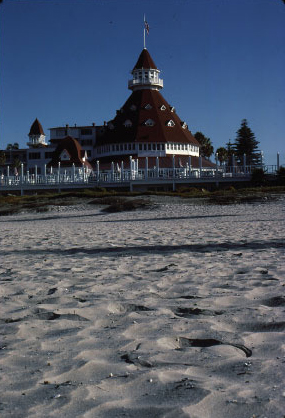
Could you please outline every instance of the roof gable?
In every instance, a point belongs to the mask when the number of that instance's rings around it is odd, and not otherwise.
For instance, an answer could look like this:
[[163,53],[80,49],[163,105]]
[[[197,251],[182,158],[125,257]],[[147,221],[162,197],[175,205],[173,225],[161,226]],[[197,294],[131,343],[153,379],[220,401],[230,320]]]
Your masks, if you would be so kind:
[[47,166],[57,166],[59,162],[64,166],[72,166],[73,164],[76,166],[81,166],[84,164],[90,166],[89,162],[85,160],[85,151],[81,147],[78,141],[74,137],[68,136],[58,141],[57,147],[53,153],[52,159]]

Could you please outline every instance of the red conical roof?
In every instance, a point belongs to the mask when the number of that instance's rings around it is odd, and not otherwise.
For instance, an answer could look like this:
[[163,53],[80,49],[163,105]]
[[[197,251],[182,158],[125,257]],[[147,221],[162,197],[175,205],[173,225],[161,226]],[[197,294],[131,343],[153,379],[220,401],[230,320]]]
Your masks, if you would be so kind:
[[157,69],[157,68],[152,58],[146,48],[144,48],[141,53],[134,68],[133,67],[133,71],[137,69]]
[[[188,143],[199,147],[199,143],[187,128],[183,129],[183,123],[172,107],[168,104],[159,91],[148,89],[134,91],[112,121],[113,129],[107,128],[102,136],[97,138],[97,145],[116,143],[136,142],[171,143]],[[148,126],[144,123],[149,119],[154,122],[154,126]],[[167,124],[171,121],[174,121],[174,126],[170,128]],[[125,121],[129,121],[132,126],[128,127],[125,126]]]
[[29,135],[45,135],[41,124],[37,118],[36,118],[32,125],[30,129]]

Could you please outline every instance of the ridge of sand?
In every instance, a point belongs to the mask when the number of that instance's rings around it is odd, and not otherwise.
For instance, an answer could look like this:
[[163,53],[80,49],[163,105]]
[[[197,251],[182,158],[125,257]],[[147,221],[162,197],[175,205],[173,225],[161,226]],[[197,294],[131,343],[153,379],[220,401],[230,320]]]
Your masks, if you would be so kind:
[[152,210],[102,214],[99,207],[74,207],[42,214],[23,214],[1,218],[0,317],[1,336],[0,351],[0,415],[4,418],[66,417],[99,418],[125,417],[258,418],[283,418],[285,409],[284,372],[285,357],[284,234],[284,200],[263,204],[218,206],[202,205],[161,199]]

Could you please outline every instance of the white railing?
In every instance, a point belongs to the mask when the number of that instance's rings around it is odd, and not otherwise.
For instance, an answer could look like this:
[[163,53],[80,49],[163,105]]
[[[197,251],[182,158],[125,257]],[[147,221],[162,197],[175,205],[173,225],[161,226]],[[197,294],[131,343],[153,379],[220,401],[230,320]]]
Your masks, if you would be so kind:
[[[0,176],[0,190],[5,188],[8,189],[23,187],[33,188],[35,186],[50,186],[59,187],[77,185],[77,186],[100,184],[128,183],[137,181],[149,182],[182,180],[197,181],[202,180],[225,181],[228,179],[234,180],[250,179],[252,172],[256,167],[249,166],[237,167],[222,167],[218,166],[210,169],[201,167],[192,169],[188,166],[179,168],[160,168],[156,167],[149,169],[125,169],[101,170],[97,169],[88,173],[73,173],[72,175],[55,172],[51,174],[38,175],[31,174]],[[270,165],[262,167],[265,173],[272,174],[276,174],[277,166]]]
[[132,86],[141,85],[150,85],[158,86],[162,88],[163,88],[163,79],[157,78],[159,79],[152,79],[146,78],[148,79],[133,79],[128,81],[128,88],[131,88]]

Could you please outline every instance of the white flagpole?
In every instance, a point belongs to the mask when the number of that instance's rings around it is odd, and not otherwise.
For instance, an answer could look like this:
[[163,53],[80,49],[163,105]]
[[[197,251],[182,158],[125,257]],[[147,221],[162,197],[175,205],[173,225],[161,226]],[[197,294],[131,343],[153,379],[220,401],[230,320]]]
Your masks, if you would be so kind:
[[144,50],[146,48],[145,39],[145,13],[144,16]]

